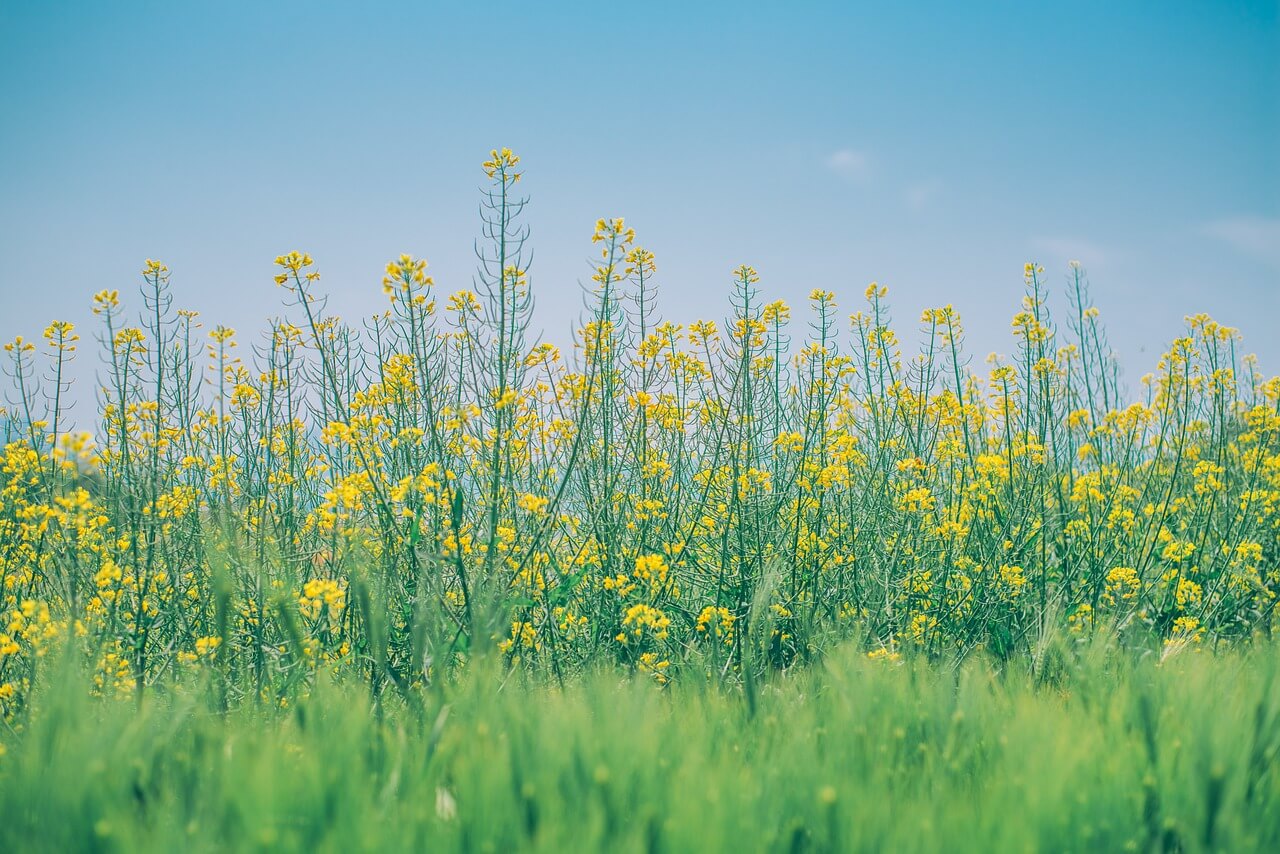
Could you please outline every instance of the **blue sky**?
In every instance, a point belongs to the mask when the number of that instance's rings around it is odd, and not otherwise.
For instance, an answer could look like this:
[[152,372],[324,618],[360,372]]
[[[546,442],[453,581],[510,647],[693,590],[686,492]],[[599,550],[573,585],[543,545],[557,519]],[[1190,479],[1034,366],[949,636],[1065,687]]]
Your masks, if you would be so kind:
[[1020,299],[1022,262],[1035,258],[1059,286],[1070,258],[1082,261],[1129,377],[1146,372],[1189,312],[1206,311],[1241,330],[1269,372],[1280,365],[1280,2],[876,4],[714,4],[66,3],[0,1],[0,338],[36,334],[54,317],[90,327],[89,295],[104,286],[132,294],[144,258],[159,257],[171,267],[177,302],[248,334],[281,309],[270,262],[295,247],[316,257],[337,311],[352,319],[381,310],[380,268],[401,251],[427,257],[439,288],[450,292],[471,283],[480,164],[490,147],[509,145],[525,158],[538,326],[561,341],[579,304],[595,218],[623,215],[658,259],[661,313],[675,321],[724,317],[732,266],[752,263],[767,294],[800,304],[812,287],[829,288],[852,311],[872,279],[888,285],[902,332],[909,336],[922,307],[953,303],[965,320],[976,361],[1009,346],[1008,322]]

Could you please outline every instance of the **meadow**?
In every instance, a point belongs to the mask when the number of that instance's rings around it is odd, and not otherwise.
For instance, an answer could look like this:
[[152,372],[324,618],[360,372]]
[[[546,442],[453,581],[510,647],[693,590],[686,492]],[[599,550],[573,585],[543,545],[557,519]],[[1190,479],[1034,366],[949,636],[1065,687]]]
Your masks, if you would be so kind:
[[249,703],[223,713],[219,689],[205,674],[130,703],[94,701],[84,689],[83,674],[64,673],[0,768],[0,848],[11,851],[433,850],[772,851],[1274,851],[1280,843],[1280,786],[1275,769],[1280,742],[1280,662],[1273,647],[1242,653],[1133,658],[1105,638],[1056,661],[1048,678],[974,657],[952,670],[919,660],[888,668],[851,649],[769,681],[752,706],[718,686],[684,678],[659,691],[643,680],[620,680],[612,669],[581,675],[563,689],[489,662],[449,686],[379,703],[355,682],[322,677],[287,710]]
[[1073,263],[1055,294],[1041,266],[1026,264],[1009,355],[976,368],[951,305],[923,312],[911,356],[892,326],[887,287],[867,285],[852,312],[819,287],[802,308],[767,299],[751,266],[727,275],[728,318],[679,325],[656,316],[657,262],[622,219],[599,219],[584,245],[595,260],[570,352],[534,335],[520,158],[503,148],[485,160],[475,289],[439,294],[423,260],[404,255],[385,266],[385,311],[354,324],[328,314],[317,264],[303,251],[276,258],[284,315],[246,339],[176,306],[168,267],[148,259],[133,314],[115,289],[93,296],[101,364],[92,430],[70,429],[68,367],[88,346],[67,321],[4,345],[10,388],[0,420],[0,836],[6,849],[395,848],[681,850],[692,847],[773,849],[1273,850],[1280,845],[1280,702],[1273,634],[1280,581],[1280,379],[1262,376],[1233,329],[1197,314],[1145,377],[1124,379],[1081,268]]

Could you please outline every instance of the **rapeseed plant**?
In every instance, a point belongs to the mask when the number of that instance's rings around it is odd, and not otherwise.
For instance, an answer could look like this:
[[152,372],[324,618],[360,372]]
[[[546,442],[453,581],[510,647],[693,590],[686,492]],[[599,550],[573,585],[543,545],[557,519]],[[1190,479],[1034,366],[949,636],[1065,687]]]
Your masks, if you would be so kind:
[[52,322],[39,343],[20,338],[4,346],[12,388],[0,428],[0,705],[7,720],[19,720],[50,648],[64,642],[94,668],[97,693],[140,692],[194,668],[217,675],[226,701],[289,702],[327,672],[359,676],[376,695],[448,679],[490,652],[510,667],[565,676],[609,661],[666,683],[686,675],[735,683],[815,658],[843,637],[885,662],[914,656],[960,660],[977,649],[1040,666],[1054,638],[1108,633],[1122,643],[1169,652],[1272,633],[1280,584],[1280,378],[1263,378],[1231,329],[1198,314],[1129,399],[1080,265],[1069,267],[1065,327],[1054,319],[1042,267],[1025,265],[1022,304],[1013,318],[1014,355],[976,371],[964,351],[961,316],[950,304],[921,314],[919,355],[905,357],[883,285],[872,283],[845,323],[834,290],[813,289],[805,312],[763,297],[758,271],[742,264],[728,276],[729,317],[680,325],[655,316],[659,264],[622,218],[601,217],[587,236],[594,256],[583,321],[568,353],[529,334],[534,296],[519,156],[503,148],[486,159],[476,287],[442,295],[422,258],[402,254],[384,268],[385,311],[355,325],[328,313],[316,261],[304,251],[280,254],[274,279],[289,311],[249,347],[224,325],[205,333],[196,313],[174,309],[169,268],[149,258],[141,271],[141,314],[129,322],[116,289],[93,296],[103,360],[94,431],[67,431],[68,366],[83,344],[70,322]]

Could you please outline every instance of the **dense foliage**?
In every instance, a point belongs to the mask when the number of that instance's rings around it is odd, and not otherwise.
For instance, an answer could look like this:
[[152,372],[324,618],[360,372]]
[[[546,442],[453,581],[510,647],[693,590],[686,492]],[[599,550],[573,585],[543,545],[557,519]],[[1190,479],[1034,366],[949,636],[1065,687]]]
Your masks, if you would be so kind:
[[952,851],[1274,851],[1280,848],[1280,658],[1271,644],[1237,652],[1131,656],[1105,637],[1050,654],[1034,676],[1016,661],[994,669],[988,657],[973,655],[956,671],[916,659],[893,666],[848,653],[771,678],[753,710],[738,694],[681,678],[658,690],[644,676],[620,680],[611,672],[578,676],[566,690],[533,684],[537,674],[503,671],[493,659],[404,703],[391,693],[379,704],[360,683],[320,676],[313,692],[288,708],[246,705],[222,715],[213,673],[189,674],[175,691],[149,691],[139,700],[91,699],[78,671],[59,672],[23,739],[0,759],[0,851],[194,851],[257,850],[342,851]]
[[276,259],[287,313],[245,348],[222,325],[204,332],[194,313],[174,308],[168,268],[146,262],[137,321],[129,320],[115,289],[94,296],[103,355],[97,425],[87,434],[67,430],[68,364],[82,344],[70,323],[53,322],[39,345],[19,339],[6,346],[11,384],[0,471],[0,701],[9,720],[21,715],[48,651],[64,638],[91,669],[97,693],[143,693],[148,686],[214,672],[228,707],[249,699],[285,704],[309,690],[321,669],[366,679],[375,695],[449,678],[489,649],[506,667],[564,676],[607,661],[665,684],[683,672],[747,687],[848,637],[874,658],[962,658],[975,649],[1035,663],[1052,638],[1109,630],[1123,644],[1165,652],[1271,633],[1280,581],[1280,379],[1264,379],[1238,351],[1235,331],[1197,315],[1134,393],[1122,382],[1078,264],[1070,268],[1061,326],[1051,316],[1043,269],[1026,265],[1022,306],[1013,319],[1014,355],[975,372],[963,351],[960,318],[949,305],[922,314],[919,355],[905,358],[889,321],[886,288],[872,283],[859,310],[842,317],[832,291],[814,289],[801,321],[785,303],[765,301],[751,266],[733,271],[729,319],[678,325],[655,317],[656,262],[621,219],[600,219],[590,237],[597,257],[571,355],[529,334],[532,301],[518,157],[504,149],[487,160],[475,289],[439,296],[423,261],[404,255],[385,268],[386,311],[354,326],[328,314],[313,258],[295,251]]

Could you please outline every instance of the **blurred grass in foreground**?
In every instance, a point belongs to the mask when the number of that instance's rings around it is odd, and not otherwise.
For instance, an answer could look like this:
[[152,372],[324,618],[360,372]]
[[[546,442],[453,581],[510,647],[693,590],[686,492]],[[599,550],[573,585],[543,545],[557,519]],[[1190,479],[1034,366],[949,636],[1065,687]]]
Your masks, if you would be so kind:
[[761,684],[750,703],[745,692],[686,681],[659,688],[650,681],[597,672],[558,687],[481,662],[456,682],[373,701],[365,684],[319,680],[311,694],[285,709],[260,704],[222,713],[213,682],[168,685],[137,700],[93,699],[84,689],[84,675],[66,671],[45,684],[21,733],[5,732],[0,767],[0,850],[608,850],[612,851],[741,850],[1280,850],[1280,693],[1276,650],[1267,644],[1218,655],[1192,646],[1164,658],[1136,656],[1103,639],[1087,647],[1045,653],[1036,673],[1015,667],[997,671],[979,655],[955,669],[921,661],[871,661],[851,650],[834,654],[822,665]]

